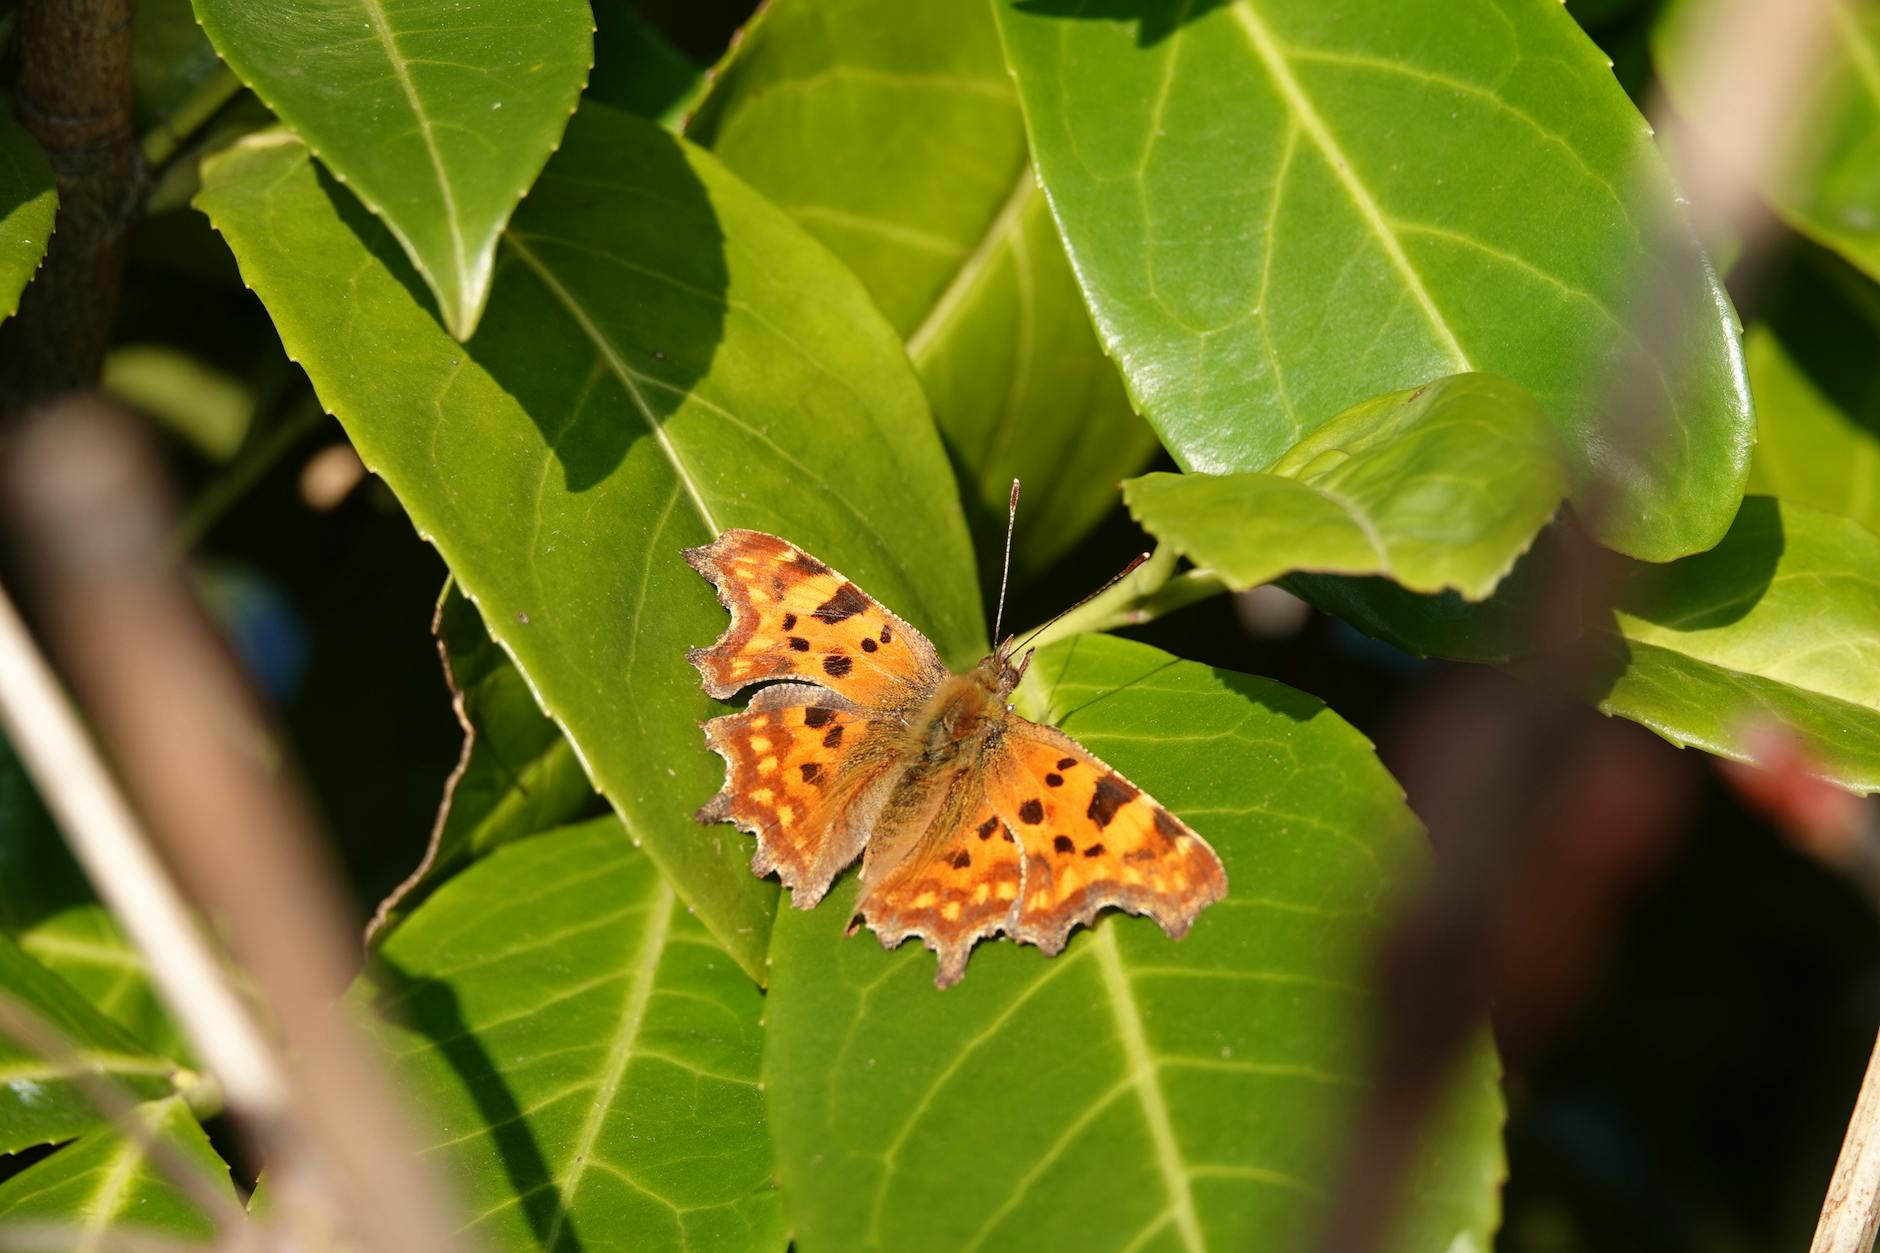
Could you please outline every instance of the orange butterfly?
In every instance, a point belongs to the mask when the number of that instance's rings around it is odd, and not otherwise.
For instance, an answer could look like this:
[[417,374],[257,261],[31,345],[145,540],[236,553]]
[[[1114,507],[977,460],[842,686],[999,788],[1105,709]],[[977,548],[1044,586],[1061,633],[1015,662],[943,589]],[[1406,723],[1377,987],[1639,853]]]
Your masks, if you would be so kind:
[[745,710],[703,723],[708,745],[727,760],[727,783],[695,816],[702,824],[730,820],[756,836],[755,874],[777,873],[799,909],[816,905],[841,869],[863,855],[859,915],[890,949],[915,934],[938,954],[937,987],[958,981],[976,940],[1000,932],[1055,955],[1073,929],[1109,905],[1152,916],[1172,938],[1181,938],[1202,908],[1226,894],[1226,875],[1214,851],[1179,819],[1064,733],[1017,716],[1007,702],[1025,667],[1011,664],[1009,639],[966,675],[952,674],[921,634],[831,568],[774,535],[733,528],[708,545],[684,551],[688,562],[714,584],[732,622],[715,644],[687,654],[715,699],[764,682]]

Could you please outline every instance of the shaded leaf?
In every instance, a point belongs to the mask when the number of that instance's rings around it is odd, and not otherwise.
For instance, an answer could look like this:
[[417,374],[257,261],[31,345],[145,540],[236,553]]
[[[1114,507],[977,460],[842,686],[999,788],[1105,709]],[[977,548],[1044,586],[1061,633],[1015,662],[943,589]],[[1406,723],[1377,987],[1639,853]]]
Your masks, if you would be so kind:
[[[156,1161],[142,1142],[128,1138],[113,1127],[91,1132],[0,1184],[0,1244],[6,1244],[8,1228],[68,1229],[70,1248],[79,1253],[149,1237],[207,1241],[219,1234],[215,1218]],[[242,1211],[227,1169],[181,1096],[173,1096],[139,1105],[132,1114],[144,1133],[164,1146],[168,1165],[193,1171],[201,1187],[226,1200],[226,1213],[238,1216]]]
[[222,61],[198,22],[190,0],[141,0],[136,9],[132,69],[134,92],[133,123],[140,134],[171,116],[193,92],[215,74]]
[[21,293],[37,271],[53,229],[57,198],[52,168],[35,140],[9,116],[0,115],[0,321],[16,312]]
[[14,1038],[0,1025],[0,1154],[71,1137],[104,1121],[69,1065],[74,1061],[95,1080],[113,1083],[143,1098],[167,1092],[174,1065],[140,1047],[123,1029],[101,1015],[77,991],[35,961],[10,940],[0,936],[0,994],[9,999],[6,1007],[34,1016],[40,1029],[56,1034],[67,1053],[60,1059],[49,1058]]
[[1480,600],[1490,593],[1558,507],[1566,490],[1557,441],[1535,402],[1517,387],[1486,375],[1464,375],[1362,403],[1306,436],[1267,471],[1224,476],[1154,474],[1125,483],[1125,499],[1143,528],[1238,588],[1257,586],[1294,570],[1383,575],[1416,592],[1456,589],[1465,599]]
[[1766,294],[1760,320],[1749,329],[1744,342],[1750,381],[1758,408],[1758,441],[1751,467],[1751,490],[1854,518],[1880,533],[1880,289],[1829,254],[1810,249],[1784,269],[1774,292]]
[[576,818],[594,799],[593,790],[569,742],[542,712],[522,675],[489,635],[476,609],[453,582],[448,581],[439,601],[434,629],[454,707],[465,732],[464,755],[446,785],[437,821],[421,865],[380,907],[372,928],[382,927],[394,908],[406,908],[432,886],[504,844]]
[[433,293],[444,324],[460,339],[474,332],[489,293],[498,238],[516,206],[560,141],[592,63],[592,15],[582,0],[483,0],[470,22],[425,0],[323,0],[305,5],[257,6],[242,0],[195,0],[195,13],[216,49],[238,75],[389,227]]
[[1102,353],[1030,165],[1018,104],[987,8],[944,0],[774,0],[752,20],[687,130],[800,220],[854,270],[907,343],[961,481],[983,568],[996,568],[1003,541],[1010,482],[1023,478],[1027,498],[1014,554],[1021,571],[1035,570],[1066,550],[1114,506],[1116,480],[1142,466],[1154,449],[1154,436],[1130,408],[1113,365]]
[[0,736],[0,936],[11,938],[31,957],[78,992],[92,1006],[150,1049],[170,1058],[187,1061],[187,1048],[158,1000],[144,958],[95,895],[39,799],[10,745]]
[[[1780,216],[1797,231],[1834,250],[1875,279],[1880,279],[1880,8],[1863,0],[1836,0],[1823,6],[1827,34],[1798,90],[1802,98],[1784,106],[1774,168],[1751,170]],[[1672,0],[1653,27],[1651,42],[1654,63],[1674,102],[1691,108],[1707,39],[1732,6],[1724,0]],[[1738,135],[1715,132],[1711,118],[1692,116],[1708,143],[1727,154],[1738,142]]]
[[390,241],[284,134],[242,144],[208,164],[201,203],[224,234],[280,333],[369,466],[391,486],[576,749],[592,777],[687,901],[746,969],[759,976],[776,888],[750,875],[747,843],[728,828],[702,829],[689,816],[723,781],[695,725],[716,711],[683,654],[722,633],[725,611],[678,553],[735,524],[779,533],[836,565],[899,611],[917,618],[956,665],[984,651],[967,536],[916,379],[894,337],[853,279],[804,233],[699,150],[604,106],[588,106],[508,233],[487,323],[469,345],[456,345],[428,318]]
[[1738,760],[1756,760],[1758,738],[1777,732],[1793,736],[1826,778],[1860,793],[1880,790],[1880,541],[1857,521],[1765,497],[1749,497],[1730,533],[1714,550],[1664,567],[1636,567],[1619,590],[1614,624],[1624,643],[1613,650],[1616,671],[1600,698],[1601,709],[1642,723],[1672,741]]
[[593,7],[597,30],[594,37],[595,62],[584,96],[656,121],[669,130],[678,130],[686,112],[694,106],[706,87],[703,69],[669,43],[663,34],[639,13],[631,0],[595,0]]
[[[1301,437],[1363,398],[1468,370],[1493,373],[1525,387],[1568,439],[1577,493],[1610,480],[1616,497],[1600,514],[1602,543],[1657,561],[1707,547],[1723,534],[1740,497],[1752,425],[1733,313],[1719,282],[1694,242],[1645,123],[1610,76],[1605,59],[1558,5],[1541,0],[1247,0],[1201,4],[1002,0],[997,9],[1041,176],[1098,324],[1142,410],[1184,469],[1219,473],[1267,469]],[[1669,289],[1653,295],[1655,316],[1684,319],[1678,357],[1641,370],[1666,438],[1629,453],[1606,432],[1613,376],[1633,363],[1640,346],[1626,319],[1632,281],[1661,274]]]
[[387,1020],[380,1030],[400,1085],[428,1114],[436,1135],[425,1152],[444,1165],[465,1208],[468,1233],[486,1247],[780,1249],[784,1236],[758,1085],[762,996],[610,817],[510,844],[447,883],[390,936],[361,990]]
[[[1145,919],[1106,915],[1054,959],[1004,941],[979,946],[959,986],[936,992],[931,954],[913,944],[888,955],[864,936],[842,937],[855,899],[852,876],[821,909],[782,911],[775,929],[764,1075],[780,1170],[801,1249],[1292,1248],[1323,1212],[1344,1125],[1366,1076],[1372,943],[1390,902],[1425,866],[1423,834],[1367,742],[1316,700],[1273,683],[1178,660],[1141,644],[1087,636],[1047,648],[1035,660],[1018,701],[1023,712],[1057,723],[1188,821],[1221,853],[1231,886],[1178,944]],[[1485,1248],[1497,1220],[1501,1113],[1494,1055],[1484,1032],[1420,1152],[1400,1249]]]

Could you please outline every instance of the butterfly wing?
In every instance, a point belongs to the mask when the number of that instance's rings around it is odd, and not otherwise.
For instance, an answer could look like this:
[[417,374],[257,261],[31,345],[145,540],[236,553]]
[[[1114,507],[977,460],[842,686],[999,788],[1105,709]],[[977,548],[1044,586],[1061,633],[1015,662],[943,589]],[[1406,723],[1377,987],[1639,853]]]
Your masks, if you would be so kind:
[[1015,831],[1024,862],[1023,891],[1009,935],[1054,954],[1062,949],[1071,930],[1109,905],[1154,918],[1173,939],[1182,937],[1203,907],[1226,895],[1226,871],[1209,845],[1172,813],[1063,732],[1013,716],[988,794],[999,817]]
[[720,700],[753,683],[792,678],[820,685],[863,707],[881,710],[903,709],[930,693],[947,672],[930,642],[836,571],[785,541],[760,531],[727,529],[711,545],[685,550],[686,560],[714,584],[732,621],[713,646],[691,650],[688,657],[700,672],[706,692]]
[[916,849],[871,884],[865,867],[862,899],[856,913],[876,932],[884,946],[892,948],[911,935],[920,935],[938,957],[935,986],[946,987],[961,978],[970,950],[979,939],[1011,928],[1023,886],[1023,863],[1015,836],[994,810],[982,781],[968,775],[953,793]]

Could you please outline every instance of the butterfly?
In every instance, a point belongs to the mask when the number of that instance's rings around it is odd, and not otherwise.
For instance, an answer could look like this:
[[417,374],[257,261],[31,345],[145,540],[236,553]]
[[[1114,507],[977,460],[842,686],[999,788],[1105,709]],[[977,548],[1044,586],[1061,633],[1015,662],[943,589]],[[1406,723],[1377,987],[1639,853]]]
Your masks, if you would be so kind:
[[709,695],[722,700],[753,684],[764,684],[741,711],[704,722],[705,741],[727,762],[726,784],[695,816],[702,824],[730,821],[757,837],[752,869],[760,877],[776,872],[798,909],[816,906],[841,870],[863,858],[856,922],[867,922],[888,949],[917,934],[938,956],[937,987],[960,980],[973,944],[998,932],[1056,955],[1073,929],[1109,905],[1152,917],[1178,940],[1203,908],[1226,894],[1226,873],[1212,848],[1182,821],[1062,731],[1021,718],[1008,702],[1031,655],[1014,664],[1010,637],[968,673],[952,674],[927,638],[830,567],[774,534],[731,528],[707,546],[685,550],[685,559],[714,585],[731,623],[715,644],[688,652]]

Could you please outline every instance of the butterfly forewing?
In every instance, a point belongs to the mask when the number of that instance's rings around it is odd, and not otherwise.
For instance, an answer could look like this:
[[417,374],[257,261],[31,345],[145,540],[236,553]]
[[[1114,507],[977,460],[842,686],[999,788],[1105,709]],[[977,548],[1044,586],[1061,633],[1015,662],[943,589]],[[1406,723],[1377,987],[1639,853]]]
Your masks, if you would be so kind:
[[709,694],[722,699],[751,684],[780,679],[798,679],[820,685],[864,707],[879,710],[901,709],[923,697],[947,673],[929,641],[833,569],[783,540],[761,532],[732,529],[707,546],[685,550],[686,560],[714,583],[732,621],[714,645],[689,652]]

